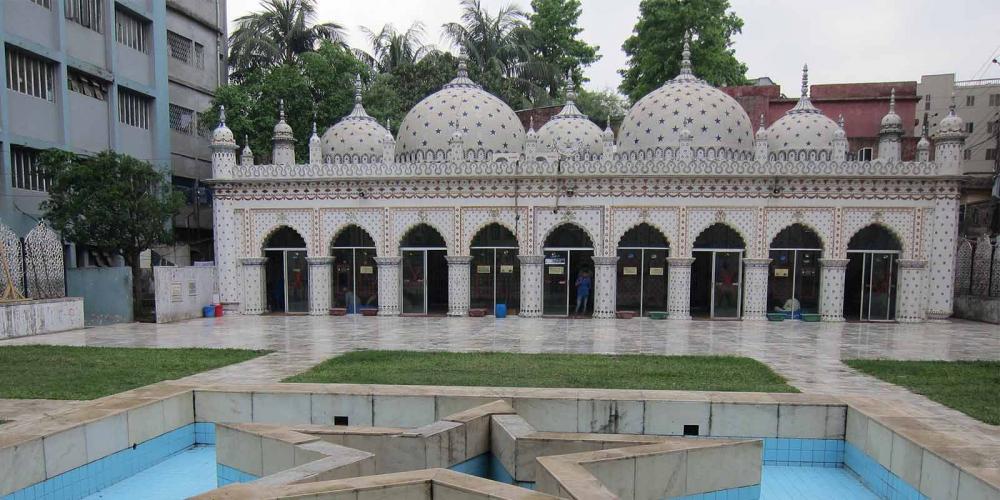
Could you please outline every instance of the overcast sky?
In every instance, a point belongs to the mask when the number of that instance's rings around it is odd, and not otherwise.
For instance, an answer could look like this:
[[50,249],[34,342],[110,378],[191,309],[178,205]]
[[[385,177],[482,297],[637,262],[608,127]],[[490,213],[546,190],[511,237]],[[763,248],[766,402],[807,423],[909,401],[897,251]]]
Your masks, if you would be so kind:
[[[731,0],[732,8],[744,21],[743,33],[735,38],[736,57],[749,65],[748,77],[771,76],[788,96],[798,96],[802,63],[809,63],[811,83],[827,83],[919,80],[923,74],[956,73],[958,79],[1000,78],[1000,66],[987,61],[1000,55],[1000,0]],[[359,25],[377,29],[388,22],[403,30],[415,21],[422,21],[427,28],[427,42],[448,49],[439,29],[443,23],[459,19],[459,0],[318,0],[320,21],[335,21],[347,27],[351,45],[368,49]],[[617,72],[627,62],[620,45],[631,33],[638,15],[639,0],[582,0],[583,12],[580,21],[583,40],[599,45],[602,59],[586,70],[591,89],[616,88],[621,80]],[[260,0],[227,0],[230,20],[257,9]],[[483,0],[483,4],[493,11],[510,1]],[[530,0],[512,2],[526,9],[530,7]]]

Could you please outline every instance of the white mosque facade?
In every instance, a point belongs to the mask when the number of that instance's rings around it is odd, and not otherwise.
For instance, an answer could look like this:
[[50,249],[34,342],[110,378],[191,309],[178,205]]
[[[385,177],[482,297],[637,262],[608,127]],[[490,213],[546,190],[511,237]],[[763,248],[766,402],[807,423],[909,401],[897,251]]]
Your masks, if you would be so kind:
[[524,130],[512,109],[469,79],[461,57],[456,79],[414,106],[393,136],[365,112],[358,91],[354,111],[319,136],[314,127],[307,162],[296,162],[292,132],[282,114],[274,130],[272,164],[258,165],[247,147],[241,153],[224,120],[212,137],[215,246],[221,301],[246,315],[278,312],[318,314],[446,315],[494,314],[498,308],[519,316],[640,316],[750,320],[781,317],[806,319],[915,322],[951,316],[964,124],[953,112],[941,121],[934,143],[935,161],[930,161],[930,141],[922,137],[915,162],[900,161],[901,120],[891,105],[882,121],[879,158],[869,162],[847,161],[844,128],[811,105],[803,75],[803,98],[770,128],[758,127],[734,99],[691,74],[686,46],[680,75],[635,103],[616,135],[595,125],[569,101],[561,112],[538,130]]

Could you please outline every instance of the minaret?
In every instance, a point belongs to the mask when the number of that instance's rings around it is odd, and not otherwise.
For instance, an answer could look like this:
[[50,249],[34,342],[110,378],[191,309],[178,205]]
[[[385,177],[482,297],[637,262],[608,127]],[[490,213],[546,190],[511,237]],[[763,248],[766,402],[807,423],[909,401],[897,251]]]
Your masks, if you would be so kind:
[[240,164],[245,167],[249,166],[253,166],[254,162],[254,157],[252,151],[250,147],[248,135],[245,138],[245,145],[243,149]]
[[537,133],[534,128],[533,119],[532,115],[529,119],[529,128],[526,134],[524,149],[525,156],[528,161],[533,161],[537,158],[538,146],[538,138]]
[[212,153],[212,176],[216,179],[222,179],[231,177],[233,168],[236,167],[236,150],[239,148],[235,141],[233,133],[225,124],[226,116],[224,106],[220,106],[219,124],[213,133],[213,137],[211,145]]
[[901,158],[901,138],[903,134],[903,126],[901,117],[895,111],[895,88],[891,90],[889,109],[888,113],[882,118],[880,127],[879,138],[879,145],[878,158],[883,161],[890,162],[898,162]]
[[279,100],[279,120],[274,128],[272,158],[272,163],[276,165],[295,165],[295,140],[292,128],[285,122],[285,115],[284,100]]
[[383,163],[389,164],[394,162],[395,146],[395,140],[392,135],[390,126],[391,126],[389,119],[387,119],[385,128],[386,132],[382,140],[383,151],[382,152],[382,159]]
[[610,125],[610,115],[608,115],[606,121],[606,127],[602,133],[603,145],[603,158],[607,160],[612,158],[614,153],[615,136]]
[[317,131],[317,125],[314,116],[314,120],[312,124],[312,134],[309,140],[309,164],[322,164],[322,143]]
[[962,175],[962,157],[966,135],[964,121],[955,114],[955,98],[953,93],[949,114],[939,124],[934,137],[935,147],[935,161],[941,166],[940,173],[944,175]]
[[921,137],[917,144],[917,161],[922,162],[928,162],[930,159],[930,141],[928,138],[928,127],[925,121],[922,131]]
[[848,142],[846,134],[845,123],[842,113],[838,118],[838,127],[834,134],[832,160],[838,162],[842,162],[847,160]]
[[754,143],[755,149],[755,161],[762,163],[768,161],[768,146],[767,131],[765,123],[765,114],[760,114],[759,128],[756,134]]

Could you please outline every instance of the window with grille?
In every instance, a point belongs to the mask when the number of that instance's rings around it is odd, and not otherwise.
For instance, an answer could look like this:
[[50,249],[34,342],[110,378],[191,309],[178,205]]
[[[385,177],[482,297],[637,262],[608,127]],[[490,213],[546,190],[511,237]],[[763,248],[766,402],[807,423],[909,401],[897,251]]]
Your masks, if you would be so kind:
[[186,64],[192,64],[192,40],[188,38],[170,31],[167,31],[168,45],[170,56],[175,59],[183,62]]
[[991,94],[989,97],[989,105],[995,107],[1000,106],[1000,94]]
[[975,96],[973,95],[968,95],[970,96],[966,96],[966,105],[967,107],[971,107],[975,105]]
[[194,44],[194,56],[195,64],[198,69],[205,69],[205,54],[204,45],[196,42]]
[[931,106],[931,95],[926,95],[924,96],[925,110],[930,110]]
[[30,0],[31,2],[36,4],[45,8],[50,8],[50,0]]
[[996,158],[997,150],[993,148],[986,150],[986,157],[985,159],[989,161],[994,161]]
[[972,150],[970,149],[964,149],[963,154],[963,159],[966,160],[971,160],[972,158]]
[[54,100],[53,84],[54,74],[54,64],[46,60],[8,46],[6,50],[7,80],[7,88],[14,91],[34,97],[50,101]]
[[69,90],[75,92],[103,101],[107,101],[108,84],[96,78],[71,68],[68,70],[67,81]]
[[862,148],[858,150],[857,155],[857,161],[871,161],[873,154],[873,148],[869,147],[865,147],[867,148]]
[[194,128],[194,111],[171,103],[169,107],[170,119],[170,126],[172,130],[188,135],[192,135]]
[[65,15],[66,19],[103,34],[103,8],[104,0],[65,0]]
[[150,99],[143,95],[127,90],[123,88],[119,88],[119,115],[121,123],[135,127],[149,129],[150,125]]
[[974,123],[972,122],[967,122],[966,125],[966,132],[969,134],[973,133],[974,129]]
[[39,151],[29,148],[12,144],[11,149],[11,168],[12,184],[14,188],[45,192],[48,191],[49,183],[38,163]]
[[142,53],[149,53],[149,31],[150,23],[143,19],[121,10],[116,10],[116,38],[119,43]]

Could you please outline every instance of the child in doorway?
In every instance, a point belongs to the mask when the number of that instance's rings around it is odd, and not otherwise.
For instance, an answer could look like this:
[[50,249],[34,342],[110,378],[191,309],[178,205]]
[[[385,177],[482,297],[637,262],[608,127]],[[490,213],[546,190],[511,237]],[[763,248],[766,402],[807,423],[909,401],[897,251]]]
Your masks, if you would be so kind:
[[576,305],[575,314],[578,315],[586,313],[590,290],[592,285],[592,281],[588,270],[581,270],[575,283],[576,289]]

